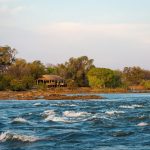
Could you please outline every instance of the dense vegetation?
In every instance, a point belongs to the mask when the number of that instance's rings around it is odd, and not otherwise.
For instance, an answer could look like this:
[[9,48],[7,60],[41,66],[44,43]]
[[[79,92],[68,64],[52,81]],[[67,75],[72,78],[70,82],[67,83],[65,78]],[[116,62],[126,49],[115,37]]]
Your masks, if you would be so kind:
[[90,70],[87,75],[88,76],[89,84],[91,87],[104,88],[113,88],[121,86],[121,77],[117,71],[114,71],[110,69],[104,68],[94,68],[90,69]]
[[94,59],[90,59],[86,56],[82,56],[77,58],[71,58],[66,62],[62,64],[54,65],[49,65],[45,66],[42,62],[37,60],[30,63],[23,59],[16,59],[15,54],[16,56],[16,50],[8,46],[4,46],[6,47],[0,47],[0,90],[4,90],[9,89],[16,91],[26,90],[31,89],[36,86],[36,80],[44,74],[54,74],[58,75],[62,77],[66,80],[68,87],[81,87],[104,88],[127,88],[133,86],[141,86],[146,89],[150,89],[150,72],[149,70],[145,70],[139,67],[126,67],[121,71],[117,70],[113,70],[106,68],[99,68],[95,67],[93,63]]

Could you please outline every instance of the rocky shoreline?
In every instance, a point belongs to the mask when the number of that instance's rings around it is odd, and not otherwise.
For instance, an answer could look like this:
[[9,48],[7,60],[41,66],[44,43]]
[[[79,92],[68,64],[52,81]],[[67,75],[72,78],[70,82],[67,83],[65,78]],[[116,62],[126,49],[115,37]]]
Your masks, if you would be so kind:
[[135,90],[137,91],[133,90],[119,89],[98,89],[86,88],[81,87],[79,88],[74,89],[64,88],[57,88],[40,90],[38,89],[34,89],[26,91],[19,91],[21,92],[13,91],[9,91],[11,90],[5,91],[0,91],[0,100],[37,100],[41,99],[50,100],[83,100],[98,99],[102,99],[104,98],[100,96],[97,94],[104,93],[150,93],[150,91],[148,90]]
[[103,97],[97,95],[89,94],[83,94],[85,95],[79,94],[66,94],[56,93],[52,93],[49,91],[30,91],[18,92],[6,91],[2,91],[4,92],[0,92],[0,100],[39,100],[43,99],[48,100],[84,100],[99,99],[103,99]]

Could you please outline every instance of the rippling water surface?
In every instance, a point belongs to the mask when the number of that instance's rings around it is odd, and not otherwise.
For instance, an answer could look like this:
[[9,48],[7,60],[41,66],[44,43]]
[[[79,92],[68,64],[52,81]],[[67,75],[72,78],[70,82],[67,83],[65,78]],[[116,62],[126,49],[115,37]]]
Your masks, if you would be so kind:
[[108,99],[99,100],[85,101],[48,101],[44,100],[34,101],[17,101],[13,100],[9,101],[0,101],[0,150],[48,150],[52,149],[59,150],[125,150],[150,150],[150,94],[101,94]]

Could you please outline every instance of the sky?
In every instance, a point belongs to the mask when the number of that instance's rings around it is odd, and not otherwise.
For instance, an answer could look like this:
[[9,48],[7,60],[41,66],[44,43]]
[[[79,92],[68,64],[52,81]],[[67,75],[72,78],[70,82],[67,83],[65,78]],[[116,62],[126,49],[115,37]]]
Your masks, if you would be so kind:
[[40,60],[45,64],[54,64],[63,63],[71,57],[77,57],[85,55],[94,60],[94,64],[98,67],[103,67],[115,69],[122,69],[126,66],[139,66],[146,69],[150,69],[150,0],[0,0],[0,46],[8,45],[17,49],[18,52],[17,57],[27,59],[27,61]]

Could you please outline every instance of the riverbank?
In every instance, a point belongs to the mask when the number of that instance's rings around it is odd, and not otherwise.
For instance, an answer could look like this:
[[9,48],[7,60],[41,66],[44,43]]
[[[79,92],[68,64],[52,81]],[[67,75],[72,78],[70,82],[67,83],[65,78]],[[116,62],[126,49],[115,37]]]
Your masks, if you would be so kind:
[[[103,97],[97,95],[97,94],[102,93],[139,93],[150,92],[150,91],[137,91],[124,89],[120,88],[116,89],[101,89],[83,88],[70,89],[68,88],[52,88],[54,89],[49,89],[37,90],[37,89],[26,91],[19,91],[21,92],[13,91],[0,91],[0,100],[36,100],[40,99],[53,100],[80,100],[97,99],[102,99]],[[83,94],[85,95],[82,95]]]
[[52,90],[45,90],[47,91],[39,90],[33,90],[29,91],[16,92],[10,91],[1,91],[0,94],[0,100],[39,100],[43,99],[48,100],[81,100],[98,99],[102,99],[103,97],[97,95],[89,94],[82,95],[80,94],[76,94],[72,95],[73,93],[71,95],[68,93]]

